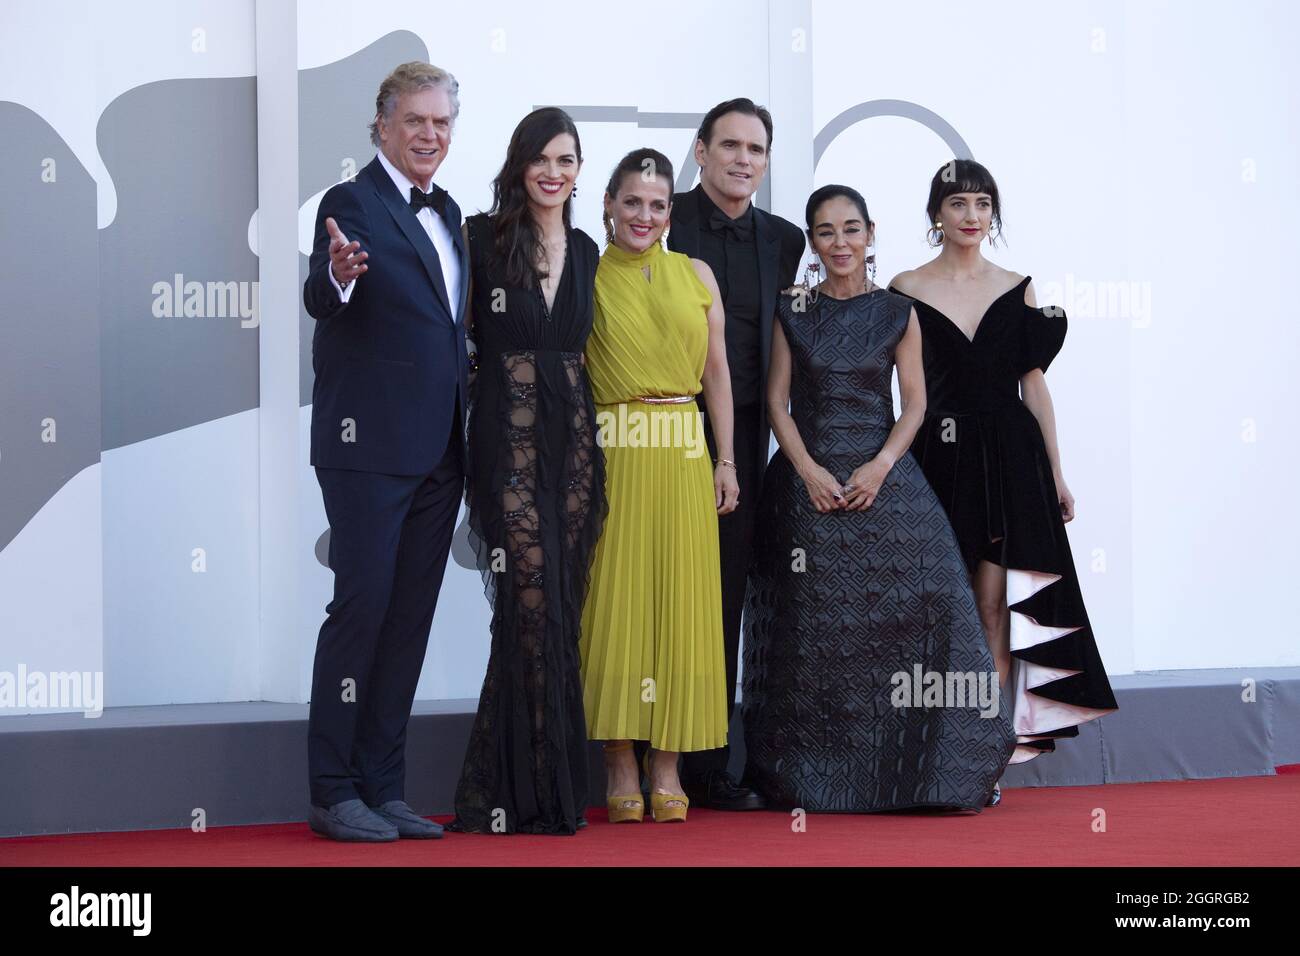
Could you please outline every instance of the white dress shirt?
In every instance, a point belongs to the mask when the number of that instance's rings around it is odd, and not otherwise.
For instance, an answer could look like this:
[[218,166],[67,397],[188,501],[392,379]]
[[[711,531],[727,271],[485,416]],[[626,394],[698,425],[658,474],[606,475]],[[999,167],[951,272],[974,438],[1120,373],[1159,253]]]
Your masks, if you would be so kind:
[[[440,262],[453,320],[459,303],[461,274],[454,240],[447,222],[431,208],[425,205],[416,215],[434,245]],[[409,202],[410,191],[414,184],[385,157],[381,150],[376,156],[392,180],[403,200]],[[352,281],[345,290],[339,285],[330,267],[327,271],[331,283],[338,293],[341,302],[347,303],[360,277]]]

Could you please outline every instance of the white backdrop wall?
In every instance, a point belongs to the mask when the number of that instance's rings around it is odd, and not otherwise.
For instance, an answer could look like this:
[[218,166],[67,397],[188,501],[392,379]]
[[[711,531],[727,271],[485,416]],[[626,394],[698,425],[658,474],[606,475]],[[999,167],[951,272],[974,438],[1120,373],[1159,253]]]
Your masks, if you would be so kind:
[[[653,8],[574,2],[558,18],[527,4],[299,2],[296,38],[267,32],[254,3],[142,0],[110,7],[81,1],[6,8],[0,15],[0,109],[6,206],[28,216],[53,194],[71,205],[44,232],[89,240],[90,304],[77,306],[73,284],[39,260],[4,274],[0,359],[0,541],[0,669],[103,670],[106,705],[308,697],[312,649],[330,591],[319,489],[307,463],[311,320],[299,311],[297,364],[264,346],[291,316],[157,316],[155,281],[284,281],[255,255],[269,216],[298,234],[300,282],[319,195],[374,155],[365,131],[379,80],[400,59],[429,58],[460,79],[462,114],[439,178],[468,214],[485,207],[513,125],[535,105],[562,104],[578,117],[585,157],[577,202],[578,225],[599,238],[599,197],[610,167],[627,149],[648,144],[684,161],[698,117],[715,102],[741,94],[773,105],[777,127],[768,195],[772,210],[800,224],[811,188],[838,180],[861,189],[878,224],[879,281],[928,259],[923,208],[929,176],[959,148],[991,167],[1003,192],[1007,242],[992,258],[1033,278],[1041,304],[1061,304],[1071,318],[1067,346],[1050,373],[1066,474],[1080,511],[1069,532],[1094,628],[1109,671],[1300,664],[1296,628],[1270,605],[1289,587],[1298,521],[1286,502],[1296,469],[1296,312],[1288,281],[1297,250],[1288,226],[1300,204],[1289,178],[1298,154],[1295,47],[1300,15],[1286,2],[1208,3],[1002,3],[922,5],[780,0],[742,5],[671,0]],[[424,698],[476,697],[487,655],[487,607],[460,528],[417,695]],[[296,154],[257,134],[257,42],[279,42],[298,65]],[[299,444],[285,497],[268,499],[267,410],[267,383],[298,389]],[[54,467],[38,434],[42,387],[74,408],[86,452]],[[293,514],[296,564],[258,546],[268,506]],[[87,197],[72,199],[75,171],[43,184],[40,163],[59,144],[79,163]],[[272,173],[297,181],[298,208],[257,208]],[[52,322],[97,317],[36,348],[29,301]],[[72,384],[49,378],[70,341],[95,370]],[[287,594],[290,625],[266,609]]]
[[1216,8],[1200,7],[1193,16],[1174,16],[1181,6],[1169,3],[1126,9],[1126,111],[1123,132],[1130,184],[1122,221],[1130,271],[1157,289],[1151,325],[1130,337],[1131,403],[1135,666],[1180,668],[1232,662],[1248,665],[1294,665],[1300,655],[1300,628],[1276,602],[1295,587],[1297,564],[1293,549],[1300,526],[1293,500],[1300,458],[1295,412],[1300,391],[1295,369],[1300,343],[1295,287],[1298,243],[1290,225],[1300,212],[1300,197],[1292,182],[1300,150],[1300,93],[1294,47],[1300,37],[1300,8],[1286,3],[1246,4],[1216,16]]

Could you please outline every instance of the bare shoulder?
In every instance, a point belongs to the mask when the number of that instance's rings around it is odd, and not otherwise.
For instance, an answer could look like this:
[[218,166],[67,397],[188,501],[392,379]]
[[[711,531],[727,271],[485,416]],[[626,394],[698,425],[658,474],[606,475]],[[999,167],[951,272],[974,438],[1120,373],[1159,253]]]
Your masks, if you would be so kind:
[[710,266],[702,260],[694,258],[690,258],[689,260],[696,273],[704,284],[711,290],[716,292],[717,288],[716,280],[713,272]]
[[897,274],[887,283],[886,288],[896,289],[905,294],[910,294],[916,289],[917,276],[918,270],[906,270]]
[[896,275],[889,285],[906,295],[915,298],[924,296],[928,290],[938,282],[942,282],[942,278],[936,274],[935,267],[937,258],[924,263],[910,270],[906,270]]

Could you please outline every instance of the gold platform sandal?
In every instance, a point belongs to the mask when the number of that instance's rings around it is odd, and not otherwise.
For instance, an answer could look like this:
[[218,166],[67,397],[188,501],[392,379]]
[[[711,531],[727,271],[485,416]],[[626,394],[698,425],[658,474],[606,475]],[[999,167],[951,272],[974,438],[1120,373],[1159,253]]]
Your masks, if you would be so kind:
[[[689,799],[685,794],[661,793],[653,790],[651,770],[651,761],[652,749],[647,747],[641,764],[648,784],[651,788],[650,794],[653,822],[686,822]],[[669,803],[680,803],[680,806],[668,806]]]
[[[611,796],[607,798],[608,819],[611,823],[642,822],[644,816],[645,804],[641,792],[633,794]],[[632,745],[630,741],[625,740],[620,742],[605,742],[604,747],[604,753],[615,753],[632,749]]]

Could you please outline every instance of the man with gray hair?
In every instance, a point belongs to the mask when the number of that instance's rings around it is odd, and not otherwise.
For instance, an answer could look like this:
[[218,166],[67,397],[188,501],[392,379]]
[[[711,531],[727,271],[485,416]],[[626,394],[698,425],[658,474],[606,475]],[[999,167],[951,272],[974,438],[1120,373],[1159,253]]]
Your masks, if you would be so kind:
[[303,302],[314,320],[311,454],[330,527],[329,564],[336,578],[315,653],[308,734],[309,824],[314,831],[337,840],[369,842],[441,837],[442,827],[417,815],[404,801],[404,748],[407,727],[463,491],[468,371],[465,325],[468,261],[461,234],[459,206],[432,180],[446,155],[459,109],[457,82],[452,75],[425,62],[400,64],[380,85],[370,136],[379,153],[353,180],[335,185],[321,199]]

